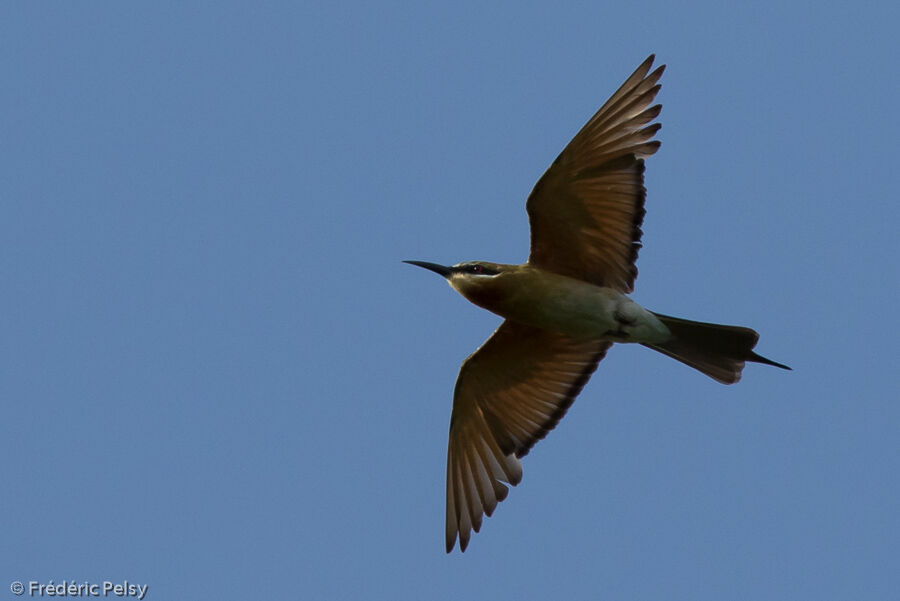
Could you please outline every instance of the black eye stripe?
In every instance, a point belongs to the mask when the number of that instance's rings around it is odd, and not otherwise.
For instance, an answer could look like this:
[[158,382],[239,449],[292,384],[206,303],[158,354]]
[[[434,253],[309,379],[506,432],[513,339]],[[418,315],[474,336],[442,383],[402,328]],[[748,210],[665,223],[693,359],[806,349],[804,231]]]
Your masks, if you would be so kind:
[[454,267],[453,270],[458,273],[465,273],[479,275],[497,275],[499,271],[478,263],[472,264],[464,264]]

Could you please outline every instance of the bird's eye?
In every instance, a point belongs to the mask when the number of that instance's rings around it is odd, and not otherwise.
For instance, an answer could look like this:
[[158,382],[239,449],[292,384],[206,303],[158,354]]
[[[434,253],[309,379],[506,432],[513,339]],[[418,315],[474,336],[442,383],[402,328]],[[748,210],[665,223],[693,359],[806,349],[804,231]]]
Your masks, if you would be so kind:
[[473,265],[469,267],[470,274],[471,273],[475,274],[479,274],[483,273],[483,266],[479,265]]

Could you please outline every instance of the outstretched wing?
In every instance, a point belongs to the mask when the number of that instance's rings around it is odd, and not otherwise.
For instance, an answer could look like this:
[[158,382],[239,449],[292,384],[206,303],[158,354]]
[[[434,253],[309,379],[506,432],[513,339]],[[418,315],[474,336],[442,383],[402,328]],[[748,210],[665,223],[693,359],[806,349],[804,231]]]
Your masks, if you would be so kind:
[[527,202],[531,231],[531,250],[529,262],[546,270],[631,293],[637,273],[635,265],[642,232],[640,228],[644,214],[643,159],[659,150],[660,142],[651,140],[661,124],[647,125],[660,114],[661,105],[650,106],[660,88],[659,80],[665,67],[661,66],[648,75],[654,58],[651,54],[577,134],[536,184]]
[[490,516],[498,503],[506,497],[508,490],[504,482],[515,486],[522,478],[520,459],[558,423],[597,367],[611,343],[602,341],[576,339],[506,320],[480,348],[463,362],[455,388],[449,438],[447,479],[446,550],[451,551],[458,535],[462,552],[466,549],[472,530],[479,532],[483,514]]

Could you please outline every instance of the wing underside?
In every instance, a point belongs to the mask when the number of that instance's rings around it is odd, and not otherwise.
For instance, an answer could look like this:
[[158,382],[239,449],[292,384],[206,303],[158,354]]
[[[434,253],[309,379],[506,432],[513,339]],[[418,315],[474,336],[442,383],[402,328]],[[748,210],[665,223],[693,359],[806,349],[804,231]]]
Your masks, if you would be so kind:
[[472,530],[479,531],[483,515],[491,515],[497,504],[508,495],[507,484],[516,485],[522,478],[521,458],[558,423],[583,387],[611,344],[607,342],[579,340],[506,320],[484,344],[463,363],[457,381],[450,429],[447,472],[447,514],[446,543],[448,552],[452,550],[458,534],[461,550],[465,550]]

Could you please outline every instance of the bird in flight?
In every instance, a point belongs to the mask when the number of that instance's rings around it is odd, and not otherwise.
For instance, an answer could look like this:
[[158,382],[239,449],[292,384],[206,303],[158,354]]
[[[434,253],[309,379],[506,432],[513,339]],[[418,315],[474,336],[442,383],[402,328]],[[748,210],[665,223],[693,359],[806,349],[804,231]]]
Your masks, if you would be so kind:
[[726,385],[738,382],[746,361],[791,369],[754,353],[759,334],[750,328],[690,321],[651,312],[631,300],[644,213],[644,159],[659,150],[660,142],[653,139],[661,125],[654,122],[662,107],[653,104],[665,66],[650,71],[654,55],[647,58],[574,137],[534,186],[526,204],[531,234],[530,257],[520,266],[473,260],[450,266],[421,261],[404,261],[442,275],[454,289],[471,302],[504,318],[503,323],[461,366],[455,387],[449,437],[446,489],[446,551],[451,552],[458,537],[461,552],[466,550],[472,531],[479,532],[484,514],[489,516],[509,492],[506,484],[517,485],[522,477],[521,458],[560,421],[613,343],[637,343],[665,354]]

